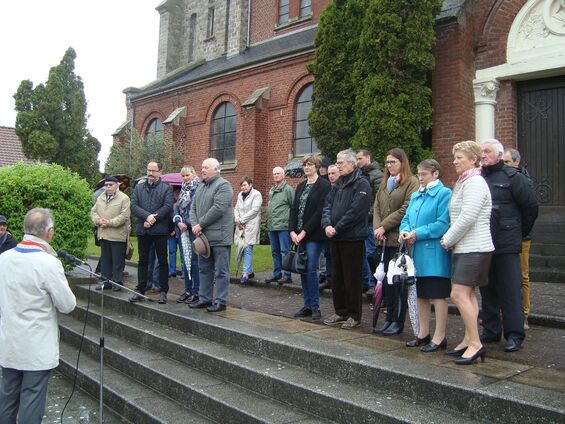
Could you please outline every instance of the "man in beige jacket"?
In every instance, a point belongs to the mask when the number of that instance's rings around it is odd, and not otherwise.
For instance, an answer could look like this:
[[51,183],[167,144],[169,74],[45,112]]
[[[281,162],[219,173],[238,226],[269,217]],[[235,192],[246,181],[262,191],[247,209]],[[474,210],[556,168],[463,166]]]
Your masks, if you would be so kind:
[[[101,251],[101,256],[100,260],[101,268],[101,273],[104,278],[108,278],[121,285],[123,285],[122,279],[130,227],[130,198],[119,190],[119,182],[117,178],[113,176],[107,176],[105,180],[105,191],[100,194],[91,210],[91,218],[93,222],[97,227],[97,236],[100,241]],[[112,288],[115,292],[121,290],[119,286],[113,286],[108,283],[102,283],[96,286],[96,290]]]

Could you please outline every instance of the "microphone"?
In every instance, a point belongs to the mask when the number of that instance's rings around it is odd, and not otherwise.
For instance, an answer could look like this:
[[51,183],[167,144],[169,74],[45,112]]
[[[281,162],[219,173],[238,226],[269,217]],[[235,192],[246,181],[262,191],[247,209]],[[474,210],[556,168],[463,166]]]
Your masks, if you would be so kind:
[[89,265],[84,261],[70,254],[63,250],[61,250],[57,252],[58,256],[63,258],[72,263],[75,263],[85,265]]

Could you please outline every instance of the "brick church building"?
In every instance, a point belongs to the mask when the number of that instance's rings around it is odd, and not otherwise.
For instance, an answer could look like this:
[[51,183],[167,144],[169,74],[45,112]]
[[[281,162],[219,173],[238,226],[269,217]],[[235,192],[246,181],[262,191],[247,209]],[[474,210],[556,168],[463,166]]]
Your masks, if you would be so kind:
[[[311,106],[313,79],[304,66],[314,58],[313,42],[319,15],[330,0],[166,0],[157,7],[160,23],[157,79],[144,87],[126,89],[127,121],[113,134],[116,140],[125,137],[125,129],[133,126],[142,134],[161,136],[184,152],[185,161],[198,169],[204,157],[215,156],[222,164],[222,173],[237,189],[240,177],[247,175],[254,177],[256,188],[265,193],[271,183],[271,171],[274,166],[287,164],[289,160],[318,150],[315,140],[309,136],[307,116]],[[451,148],[457,142],[468,139],[482,140],[496,136],[504,145],[518,147],[535,181],[538,197],[543,206],[565,207],[565,0],[445,0],[436,21],[436,68],[432,75],[433,107],[432,147],[445,172],[444,180],[450,185],[456,177],[451,165]]]

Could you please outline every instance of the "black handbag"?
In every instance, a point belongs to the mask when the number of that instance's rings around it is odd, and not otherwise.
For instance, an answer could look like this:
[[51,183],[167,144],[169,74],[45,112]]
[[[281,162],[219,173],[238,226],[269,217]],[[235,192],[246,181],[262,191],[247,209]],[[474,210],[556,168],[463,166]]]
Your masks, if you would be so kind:
[[282,263],[282,270],[293,273],[303,274],[307,273],[308,262],[308,258],[305,250],[301,250],[300,245],[293,244],[290,250],[283,256]]

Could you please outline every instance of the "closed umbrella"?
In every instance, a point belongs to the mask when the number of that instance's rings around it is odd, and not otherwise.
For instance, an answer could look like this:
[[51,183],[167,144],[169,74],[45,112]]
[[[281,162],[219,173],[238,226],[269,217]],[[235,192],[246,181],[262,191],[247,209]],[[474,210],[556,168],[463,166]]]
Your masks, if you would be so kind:
[[187,231],[181,232],[180,241],[183,254],[182,258],[184,262],[184,265],[188,275],[189,280],[192,280],[191,270],[192,247],[188,229]]
[[245,249],[248,245],[245,239],[244,227],[243,229],[238,226],[236,226],[234,234],[234,243],[236,246],[236,277],[239,272],[239,270],[243,257]]
[[376,327],[379,313],[380,313],[383,294],[383,281],[386,275],[384,267],[384,258],[386,242],[387,241],[383,240],[381,256],[380,262],[376,269],[374,275],[376,282],[373,298],[373,327]]

